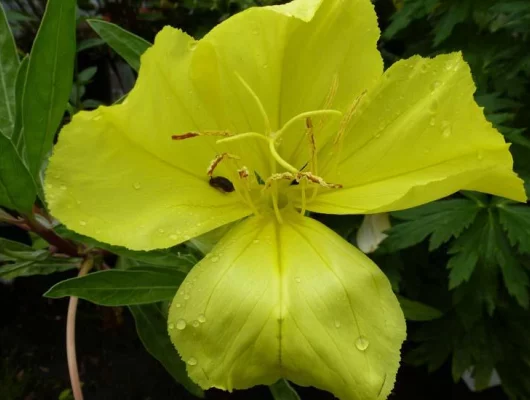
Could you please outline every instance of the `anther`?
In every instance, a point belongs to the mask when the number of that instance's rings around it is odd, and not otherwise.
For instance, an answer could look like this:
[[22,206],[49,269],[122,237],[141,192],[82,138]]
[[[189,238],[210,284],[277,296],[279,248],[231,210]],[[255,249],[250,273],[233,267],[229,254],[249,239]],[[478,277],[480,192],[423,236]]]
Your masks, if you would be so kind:
[[363,99],[367,92],[365,89],[354,101],[350,106],[346,113],[341,121],[337,135],[334,141],[334,146],[341,142],[345,132],[362,99]]
[[239,175],[240,179],[244,179],[248,178],[249,174],[248,168],[245,165],[244,167],[240,169],[237,171]]
[[195,137],[202,136],[213,136],[230,137],[234,135],[231,132],[227,131],[191,131],[193,132],[189,132],[181,134],[172,135],[171,138],[174,140],[182,140]]
[[207,170],[207,175],[211,177],[213,173],[216,168],[220,163],[222,161],[226,158],[231,159],[235,159],[239,160],[240,158],[237,156],[233,155],[229,153],[221,153],[216,156],[212,161],[209,166]]

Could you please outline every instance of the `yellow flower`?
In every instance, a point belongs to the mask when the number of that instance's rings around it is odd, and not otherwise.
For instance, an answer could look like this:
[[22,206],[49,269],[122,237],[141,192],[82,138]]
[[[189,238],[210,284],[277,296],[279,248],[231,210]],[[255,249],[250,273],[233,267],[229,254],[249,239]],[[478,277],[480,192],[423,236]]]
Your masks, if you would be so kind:
[[386,277],[366,256],[323,225],[305,216],[306,211],[335,214],[378,213],[420,205],[463,189],[480,191],[525,201],[522,183],[512,171],[512,159],[502,136],[488,123],[473,99],[474,86],[468,66],[457,53],[429,59],[417,57],[398,62],[383,74],[383,63],[376,46],[379,35],[375,13],[370,0],[296,0],[286,5],[249,9],[225,21],[198,42],[177,29],[164,28],[143,57],[137,84],[123,104],[78,114],[62,132],[47,172],[46,193],[51,212],[71,229],[105,242],[138,250],[170,247],[229,223],[239,221],[190,273],[174,298],[169,317],[169,333],[191,376],[202,388],[246,388],[259,384],[271,384],[282,376],[300,385],[311,385],[330,391],[342,399],[385,399],[394,385],[406,323]]

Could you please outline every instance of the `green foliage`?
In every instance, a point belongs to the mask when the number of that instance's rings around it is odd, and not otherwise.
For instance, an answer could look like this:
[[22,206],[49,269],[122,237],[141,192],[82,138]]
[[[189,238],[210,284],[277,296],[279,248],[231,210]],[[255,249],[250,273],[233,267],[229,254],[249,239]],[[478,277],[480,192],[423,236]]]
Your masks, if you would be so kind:
[[300,398],[296,392],[291,386],[288,381],[284,379],[280,379],[279,381],[269,387],[274,400],[300,400]]
[[75,0],[49,0],[47,5],[39,31],[33,44],[29,61],[23,98],[22,117],[25,154],[29,169],[34,177],[38,177],[42,164],[52,147],[56,132],[62,120],[72,85],[74,65],[75,44],[76,4]]
[[167,333],[167,312],[164,312],[160,304],[148,304],[144,305],[140,305],[128,306],[135,320],[138,335],[144,346],[149,353],[160,362],[172,377],[186,388],[191,393],[200,398],[204,397],[203,391],[189,379],[186,370],[186,366],[179,356],[176,350],[171,342]]
[[15,110],[15,85],[16,77],[19,65],[19,59],[16,50],[15,43],[6,18],[3,6],[0,3],[0,95],[0,130],[6,137],[11,137],[13,127],[16,113]]
[[45,295],[46,297],[57,298],[68,296],[76,296],[100,305],[109,306],[135,305],[152,303],[165,300],[171,300],[184,279],[186,275],[173,268],[148,266],[149,267],[136,267],[126,270],[111,270],[95,272],[85,276],[64,280],[53,286]]
[[147,48],[151,46],[151,44],[145,40],[129,32],[114,24],[99,20],[87,20],[88,23],[101,38],[106,43],[117,53],[136,71],[138,71],[140,67],[140,57]]

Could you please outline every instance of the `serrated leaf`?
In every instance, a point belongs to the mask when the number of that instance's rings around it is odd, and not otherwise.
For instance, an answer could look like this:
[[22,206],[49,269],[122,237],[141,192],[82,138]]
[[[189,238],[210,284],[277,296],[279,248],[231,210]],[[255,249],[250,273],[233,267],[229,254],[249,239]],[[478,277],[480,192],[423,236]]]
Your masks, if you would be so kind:
[[126,270],[110,270],[97,272],[81,277],[72,278],[58,283],[45,293],[45,297],[58,298],[68,296],[76,296],[99,305],[110,306],[116,306],[146,304],[166,300],[171,300],[185,277],[184,274],[174,269],[163,267],[150,267],[148,268],[133,268]]
[[42,163],[51,149],[56,132],[62,120],[71,89],[73,78],[75,49],[76,45],[76,0],[49,0],[38,32],[32,47],[23,98],[23,129],[27,163],[33,177],[37,177],[40,171]]
[[85,236],[81,235],[69,230],[63,226],[59,226],[55,228],[56,233],[61,237],[85,244],[90,247],[103,249],[118,255],[148,264],[158,266],[164,266],[174,268],[179,271],[186,273],[199,261],[193,254],[181,252],[173,249],[166,249],[147,251],[134,251],[123,247],[110,245]]
[[148,304],[142,305],[128,306],[135,320],[137,333],[144,346],[149,353],[161,363],[171,376],[191,393],[198,397],[204,398],[204,392],[189,379],[186,370],[186,365],[181,359],[170,340],[167,331],[167,319],[162,312],[158,304]]
[[30,214],[36,195],[36,190],[34,182],[28,170],[22,160],[19,156],[12,142],[0,132],[0,206],[15,210],[25,214]]
[[530,253],[530,207],[521,205],[512,205],[506,204],[498,207],[500,220],[502,226],[507,233],[510,243],[514,246],[518,246],[519,251],[525,253]]
[[274,400],[300,400],[299,396],[296,392],[291,386],[288,381],[284,379],[281,379],[274,384],[269,386],[269,390],[270,390]]
[[428,321],[440,318],[443,314],[441,311],[433,307],[420,302],[414,301],[398,295],[397,297],[406,319],[413,321]]
[[471,201],[467,199],[454,199],[450,200],[444,200],[431,203],[408,210],[391,213],[393,217],[407,221],[407,222],[396,224],[386,233],[390,236],[383,242],[385,247],[393,251],[412,246],[424,240],[427,236],[431,236],[429,243],[429,250],[432,251],[436,249],[453,237],[458,237],[462,231],[472,223],[480,209],[476,202]]
[[3,132],[7,137],[11,137],[12,131],[15,121],[15,84],[17,72],[19,65],[19,60],[13,36],[2,4],[0,4],[0,132]]
[[442,42],[449,37],[453,30],[456,25],[465,21],[469,14],[471,10],[471,3],[466,1],[459,1],[452,4],[449,8],[442,16],[436,25],[435,30],[435,35],[433,45],[436,47]]
[[86,21],[98,35],[117,53],[136,71],[139,71],[140,65],[140,57],[151,44],[140,37],[114,24],[105,21],[93,19],[90,19]]

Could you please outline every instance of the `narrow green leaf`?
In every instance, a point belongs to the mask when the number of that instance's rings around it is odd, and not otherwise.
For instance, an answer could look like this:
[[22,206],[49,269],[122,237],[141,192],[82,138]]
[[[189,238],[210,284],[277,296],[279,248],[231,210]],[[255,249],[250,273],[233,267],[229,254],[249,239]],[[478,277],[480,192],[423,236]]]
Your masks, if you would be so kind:
[[439,310],[420,302],[415,301],[405,298],[401,296],[397,296],[406,319],[413,321],[429,321],[439,318],[444,314]]
[[19,65],[19,61],[13,36],[2,4],[0,4],[0,131],[4,133],[7,137],[11,137],[12,131],[15,121],[15,84],[17,72]]
[[0,132],[0,206],[19,211],[27,214],[31,213],[33,204],[36,196],[36,190],[34,182],[29,172],[16,151],[12,142]]
[[0,266],[0,276],[4,279],[11,279],[19,277],[38,275],[48,275],[54,273],[78,268],[78,259],[56,259],[54,263],[52,260],[43,262],[29,261],[23,261],[8,265]]
[[100,242],[94,239],[81,235],[69,230],[62,225],[54,229],[61,237],[86,244],[91,247],[104,249],[118,255],[148,264],[158,266],[163,266],[170,267],[182,272],[187,273],[198,261],[194,255],[187,253],[182,253],[173,249],[166,249],[147,251],[134,251],[123,247],[115,246]]
[[105,41],[99,38],[90,38],[84,40],[80,42],[77,48],[77,52],[79,52],[95,47],[105,44]]
[[114,24],[100,20],[90,19],[86,21],[102,39],[132,67],[135,71],[139,71],[140,65],[140,58],[144,51],[152,45],[150,43],[138,36]]
[[151,267],[149,268],[134,268],[126,270],[111,270],[96,272],[83,277],[72,278],[58,283],[45,293],[46,297],[56,298],[68,296],[76,296],[100,305],[109,306],[115,306],[145,304],[172,299],[185,276],[174,269],[163,267]]
[[129,306],[130,310],[134,317],[137,331],[139,337],[147,351],[162,364],[167,371],[178,383],[182,385],[191,393],[203,399],[204,395],[202,390],[189,379],[186,370],[186,366],[175,349],[170,340],[167,331],[167,319],[162,312],[158,304],[146,304],[148,305]]
[[11,139],[13,143],[19,154],[23,154],[24,144],[23,135],[22,128],[23,130],[22,121],[23,116],[22,113],[22,105],[24,90],[26,82],[27,71],[29,63],[29,55],[26,55],[20,64],[17,72],[15,88],[16,112],[15,118],[15,122]]
[[296,392],[290,385],[288,381],[284,379],[281,379],[269,387],[272,395],[275,400],[300,400],[299,396]]
[[62,120],[72,86],[76,45],[75,33],[76,23],[76,0],[49,0],[38,32],[32,47],[23,99],[23,127],[25,146],[28,165],[33,177],[37,177],[44,159],[51,149],[55,134]]

